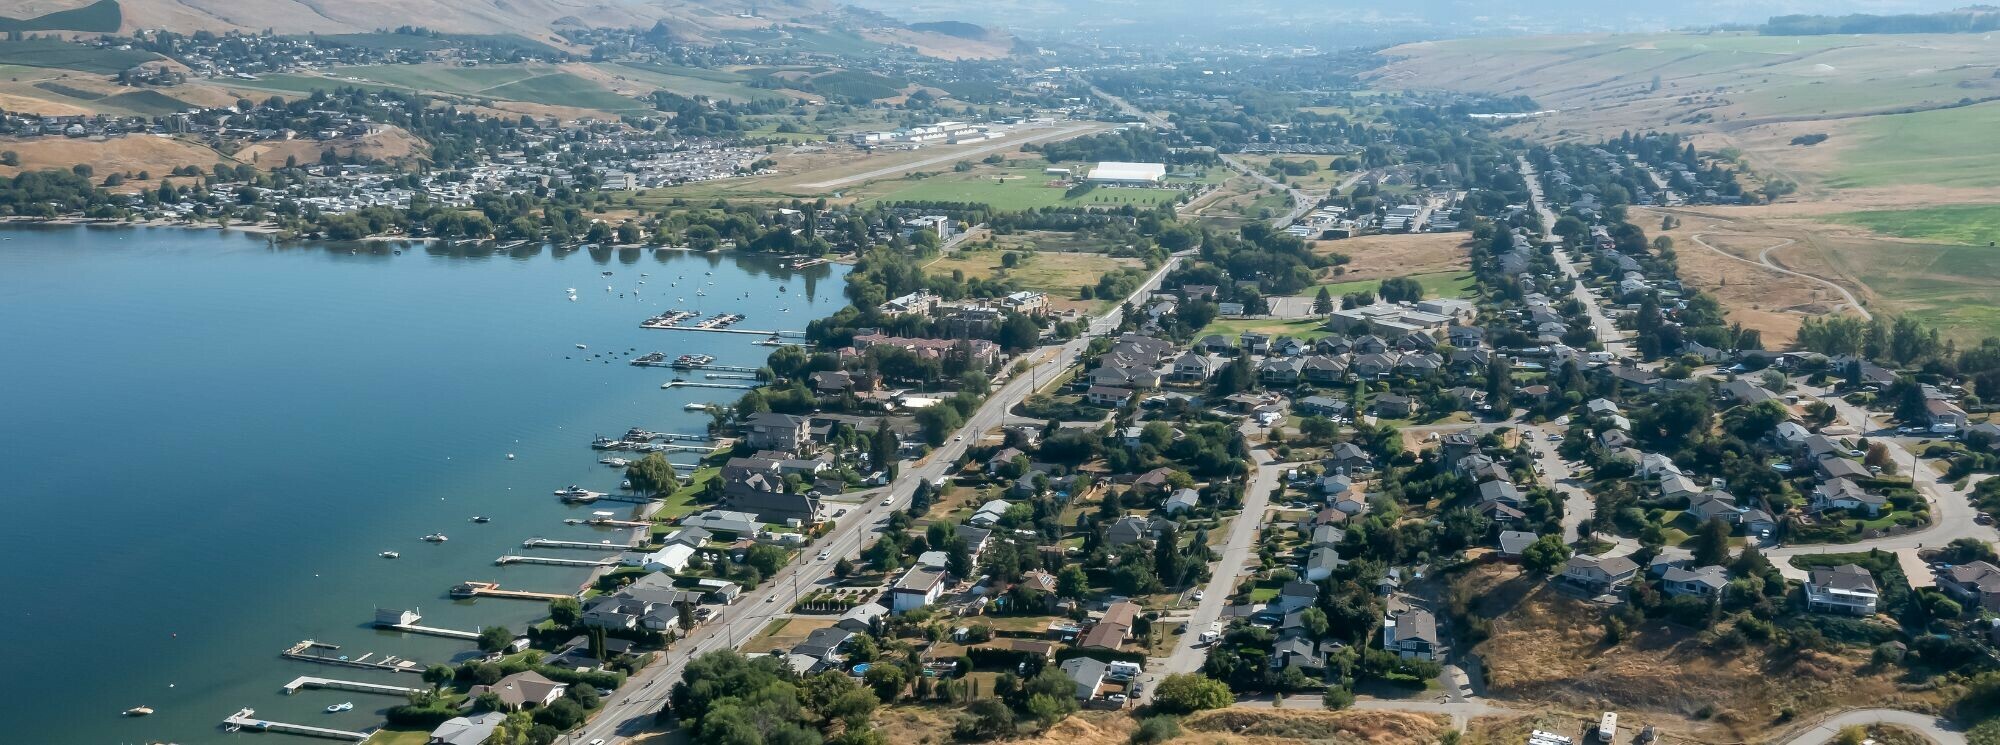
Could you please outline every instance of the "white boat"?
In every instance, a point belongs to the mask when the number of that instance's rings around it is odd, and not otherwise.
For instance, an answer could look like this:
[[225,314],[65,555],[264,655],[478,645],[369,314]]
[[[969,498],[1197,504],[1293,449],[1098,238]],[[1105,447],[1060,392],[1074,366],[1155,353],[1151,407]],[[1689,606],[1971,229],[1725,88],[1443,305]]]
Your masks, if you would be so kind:
[[684,404],[684,410],[695,411],[704,411],[709,410],[710,406],[704,403],[695,402],[693,403]]
[[438,543],[446,542],[448,539],[443,533],[433,533],[423,536],[422,540],[429,542]]
[[579,343],[574,345],[577,349],[582,350],[587,350],[588,348],[586,344]]
[[574,295],[577,291],[576,288],[566,288],[566,293]]
[[325,708],[327,713],[337,713],[352,710],[355,705],[351,702],[345,702],[337,704],[330,705]]
[[629,465],[630,461],[624,458],[610,457],[598,461],[602,464],[614,467],[624,467]]
[[154,713],[154,709],[148,706],[139,706],[125,710],[123,714],[129,717],[146,716]]
[[489,523],[492,518],[485,516],[472,516],[471,522],[479,524]]
[[399,558],[400,554],[394,551],[384,551],[379,554],[380,557],[388,559],[394,559]]

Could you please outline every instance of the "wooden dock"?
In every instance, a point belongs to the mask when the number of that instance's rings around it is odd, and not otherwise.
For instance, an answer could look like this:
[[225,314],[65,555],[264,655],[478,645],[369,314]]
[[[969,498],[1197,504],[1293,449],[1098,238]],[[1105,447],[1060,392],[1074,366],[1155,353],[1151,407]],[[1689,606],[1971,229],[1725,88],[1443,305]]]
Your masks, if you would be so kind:
[[705,328],[689,326],[642,325],[643,329],[668,330],[754,335],[768,337],[787,337],[802,338],[806,336],[805,331],[783,330],[760,330],[742,329],[730,327],[720,328]]
[[[615,550],[620,551],[631,550],[638,547],[628,543],[618,543],[610,541],[596,542],[572,541],[537,538],[528,539],[522,543],[524,548],[547,548],[593,550]],[[628,527],[650,527],[651,523],[636,523]]]
[[414,661],[400,658],[392,655],[383,657],[378,660],[371,660],[372,652],[351,658],[346,656],[333,654],[340,646],[308,639],[299,642],[281,653],[282,657],[299,661],[353,668],[393,672],[422,673],[425,667]]
[[254,717],[254,709],[244,708],[222,721],[224,726],[261,732],[274,732],[305,736],[347,740],[358,742],[368,740],[372,733],[351,731],[259,719]]
[[544,602],[561,598],[575,598],[570,594],[537,592],[501,589],[498,583],[475,581],[465,581],[450,590],[451,597],[460,598],[493,597],[500,598],[528,600]]
[[293,694],[302,689],[318,689],[339,690],[395,696],[407,696],[421,689],[382,684],[307,676],[300,676],[283,687],[285,694]]
[[614,558],[594,560],[514,555],[506,555],[497,558],[494,564],[502,566],[513,564],[529,564],[576,567],[605,567],[614,566],[619,562]]

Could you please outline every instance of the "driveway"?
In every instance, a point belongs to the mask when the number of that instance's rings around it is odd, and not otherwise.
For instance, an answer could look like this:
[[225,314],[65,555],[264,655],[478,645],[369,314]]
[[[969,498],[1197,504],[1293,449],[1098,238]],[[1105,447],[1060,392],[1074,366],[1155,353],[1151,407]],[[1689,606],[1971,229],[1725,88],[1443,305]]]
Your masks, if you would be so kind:
[[1786,741],[1784,745],[1820,745],[1833,739],[1840,730],[1848,726],[1882,723],[1897,725],[1917,732],[1938,745],[1966,745],[1967,739],[1957,726],[1946,720],[1931,715],[1892,709],[1862,709],[1843,712],[1822,721],[1808,730]]

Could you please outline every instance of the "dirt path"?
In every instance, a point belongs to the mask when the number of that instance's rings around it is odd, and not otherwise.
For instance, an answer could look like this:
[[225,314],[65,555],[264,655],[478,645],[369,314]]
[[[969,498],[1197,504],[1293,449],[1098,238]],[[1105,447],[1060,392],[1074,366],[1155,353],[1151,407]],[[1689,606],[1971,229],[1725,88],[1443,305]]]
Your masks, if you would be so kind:
[[1695,233],[1690,238],[1697,244],[1728,259],[1807,280],[1828,288],[1839,294],[1848,306],[1852,308],[1864,319],[1872,319],[1872,313],[1844,286],[1817,276],[1789,269],[1769,258],[1772,251],[1792,245],[1798,241],[1787,237],[1778,243],[1763,249],[1759,252],[1757,261],[1752,261],[1720,249],[1704,241],[1706,233]]

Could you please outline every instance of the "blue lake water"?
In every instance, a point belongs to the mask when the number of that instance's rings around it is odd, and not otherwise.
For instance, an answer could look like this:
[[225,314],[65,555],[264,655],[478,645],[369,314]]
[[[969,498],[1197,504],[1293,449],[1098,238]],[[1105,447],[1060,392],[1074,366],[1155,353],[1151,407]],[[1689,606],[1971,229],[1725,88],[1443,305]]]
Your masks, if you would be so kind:
[[[725,364],[759,365],[769,352],[757,336],[640,329],[637,322],[670,307],[745,313],[742,328],[796,330],[844,305],[840,265],[790,271],[760,257],[641,252],[552,251],[466,255],[422,247],[273,246],[261,237],[170,229],[52,227],[0,229],[0,612],[1,741],[25,743],[310,741],[289,736],[221,733],[216,724],[243,706],[274,719],[350,729],[374,727],[393,697],[324,690],[284,696],[279,687],[300,674],[421,685],[418,676],[348,670],[280,659],[281,650],[306,637],[343,645],[341,652],[445,663],[470,651],[471,643],[370,630],[375,607],[420,608],[426,625],[468,629],[500,623],[518,630],[545,611],[539,603],[507,600],[451,601],[445,591],[460,580],[492,580],[510,588],[569,592],[587,577],[583,569],[491,564],[509,552],[584,558],[591,552],[520,548],[531,537],[598,540],[596,529],[561,522],[599,508],[562,506],[550,491],[569,484],[610,491],[622,477],[587,446],[592,437],[638,426],[658,431],[701,431],[708,418],[685,403],[732,400],[739,391],[659,388],[673,371],[625,364],[637,352],[709,353]],[[158,714],[126,719],[120,711],[143,704]],[[326,714],[324,706],[354,701],[351,712]],[[434,530],[449,535],[442,545],[418,540]]]

